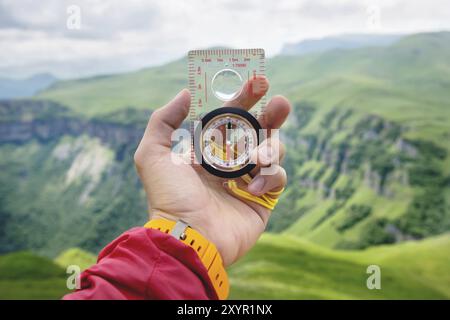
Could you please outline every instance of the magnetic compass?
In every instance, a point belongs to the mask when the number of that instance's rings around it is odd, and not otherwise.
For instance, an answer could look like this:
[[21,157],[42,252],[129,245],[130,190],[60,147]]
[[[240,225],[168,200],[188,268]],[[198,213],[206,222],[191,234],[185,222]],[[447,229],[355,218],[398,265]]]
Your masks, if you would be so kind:
[[259,131],[261,127],[258,121],[248,112],[242,109],[231,107],[223,107],[214,110],[205,115],[201,121],[201,125],[197,126],[195,134],[195,150],[196,158],[207,171],[214,175],[225,178],[234,178],[239,177],[249,172],[256,166],[251,159],[251,153],[259,145]]
[[265,105],[265,98],[263,94],[249,112],[237,107],[221,107],[225,104],[230,105],[239,96],[246,84],[252,83],[251,88],[253,94],[257,94],[260,90],[265,92],[265,82],[259,83],[256,79],[265,74],[265,55],[263,49],[209,49],[207,50],[192,50],[188,54],[189,89],[191,93],[191,107],[189,113],[189,118],[191,122],[192,145],[193,155],[208,172],[217,176],[231,179],[245,175],[255,167],[251,160],[251,153],[259,144],[259,131],[261,127],[256,119],[264,115]]

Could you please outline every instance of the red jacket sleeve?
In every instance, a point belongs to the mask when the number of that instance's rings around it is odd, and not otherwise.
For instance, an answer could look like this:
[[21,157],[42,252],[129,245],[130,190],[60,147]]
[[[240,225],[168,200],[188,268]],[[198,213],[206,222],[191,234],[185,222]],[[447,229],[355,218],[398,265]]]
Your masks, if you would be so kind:
[[169,235],[156,230],[137,227],[124,233],[108,245],[100,252],[97,263],[81,274],[81,288],[63,297],[67,300],[76,299],[218,299],[206,270],[195,250]]

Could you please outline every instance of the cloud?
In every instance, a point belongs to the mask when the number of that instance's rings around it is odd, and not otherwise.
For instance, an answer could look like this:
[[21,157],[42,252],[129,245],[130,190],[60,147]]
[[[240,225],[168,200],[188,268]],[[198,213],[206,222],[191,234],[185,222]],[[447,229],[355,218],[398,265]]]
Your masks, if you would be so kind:
[[[51,72],[61,77],[76,77],[94,74],[124,71],[162,63],[183,56],[189,49],[222,45],[234,47],[263,47],[270,56],[276,54],[285,43],[342,33],[364,33],[373,31],[367,28],[368,6],[380,7],[380,33],[399,33],[446,29],[450,29],[450,14],[446,0],[362,0],[229,0],[215,1],[193,0],[188,1],[170,0],[108,0],[0,0],[0,47],[8,50],[0,50],[0,74],[23,76],[36,72]],[[69,30],[66,26],[68,5],[78,5],[81,10],[81,30]]]
[[0,29],[5,28],[20,28],[22,27],[21,23],[14,18],[9,11],[7,7],[4,3],[0,2]]
[[299,10],[302,15],[311,19],[316,19],[324,21],[324,19],[337,18],[344,18],[349,16],[360,15],[362,16],[368,6],[362,1],[355,1],[351,2],[345,1],[333,1],[333,2],[321,0],[315,1],[309,1],[302,3],[302,4]]

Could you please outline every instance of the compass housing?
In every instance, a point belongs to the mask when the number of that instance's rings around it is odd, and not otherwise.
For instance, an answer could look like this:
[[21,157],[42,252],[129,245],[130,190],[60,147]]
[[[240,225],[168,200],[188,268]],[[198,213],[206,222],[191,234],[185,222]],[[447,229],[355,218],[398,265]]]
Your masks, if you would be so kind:
[[[259,133],[262,128],[257,119],[248,112],[242,109],[234,107],[221,107],[206,114],[201,120],[201,126],[197,125],[195,129],[194,140],[194,149],[196,158],[207,171],[216,176],[224,178],[236,178],[248,173],[257,166],[251,162],[250,157],[251,152],[250,148],[255,148],[259,145],[260,141]],[[235,127],[233,132],[244,132],[245,146],[245,152],[240,154],[234,155],[234,145],[233,148],[233,159],[222,159],[213,154],[212,145],[215,142],[211,135],[211,130],[215,130],[226,123]],[[221,156],[225,155],[229,158],[230,150],[224,150],[220,147]],[[231,143],[227,138],[225,144]],[[204,138],[209,138],[207,143]]]

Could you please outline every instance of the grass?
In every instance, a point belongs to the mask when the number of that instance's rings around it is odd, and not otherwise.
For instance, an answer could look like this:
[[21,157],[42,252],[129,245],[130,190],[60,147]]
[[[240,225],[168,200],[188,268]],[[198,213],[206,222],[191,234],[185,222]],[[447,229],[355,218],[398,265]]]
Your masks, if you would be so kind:
[[40,256],[30,252],[16,252],[0,256],[0,299],[59,299],[69,292],[66,286],[66,282],[68,275],[65,271],[68,265],[78,265],[83,270],[96,262],[96,258],[93,254],[77,248],[72,248],[63,252],[53,261],[48,258]]
[[[312,206],[315,204],[314,208],[305,215],[299,219],[286,230],[284,234],[291,235],[300,236],[315,243],[329,247],[333,247],[341,240],[344,234],[346,239],[357,241],[365,225],[373,221],[373,219],[385,217],[385,218],[394,219],[400,216],[407,210],[411,197],[409,188],[403,188],[399,190],[397,196],[392,198],[378,196],[375,191],[361,185],[352,196],[348,200],[344,206],[335,212],[332,216],[316,227],[314,226],[322,216],[326,214],[327,209],[333,205],[334,200],[330,199],[317,200],[317,195],[308,197],[302,199],[302,206]],[[366,204],[372,207],[374,214],[369,217],[362,222],[349,229],[342,234],[336,231],[335,227],[343,220],[346,208],[348,208],[353,204]]]
[[[391,246],[377,247],[362,251],[341,251],[326,249],[294,237],[265,234],[247,256],[229,269],[232,285],[231,298],[240,299],[393,299],[450,299],[450,277],[448,270],[450,259],[448,252],[450,245],[450,236],[446,235],[419,242],[410,242]],[[365,282],[369,276],[366,272],[367,266],[374,264],[381,267],[381,290],[368,290]]]
[[68,106],[79,113],[89,116],[94,116],[103,115],[129,107],[140,109],[155,109],[165,104],[168,97],[174,96],[178,91],[187,86],[186,67],[187,62],[184,59],[170,64],[159,67],[145,69],[131,73],[60,82],[48,90],[41,93],[37,97],[58,101]]
[[88,252],[78,248],[71,248],[64,251],[54,259],[56,263],[65,269],[70,265],[78,265],[82,271],[96,263],[97,257],[94,255]]
[[[327,249],[292,236],[284,235],[264,234],[255,247],[241,260],[228,269],[231,283],[231,299],[450,299],[450,274],[448,274],[450,238],[449,234],[420,241],[387,246],[374,247],[363,251],[342,251]],[[58,299],[68,292],[65,286],[65,274],[64,269],[47,258],[40,257],[28,252],[20,252],[0,256],[0,299]],[[73,248],[63,253],[55,260],[65,266],[68,264],[89,265],[96,259],[92,254]],[[381,290],[368,290],[365,282],[369,276],[366,272],[367,266],[375,264],[381,268]]]
[[44,257],[41,257],[29,252],[17,252],[10,254],[0,256],[0,299],[58,299],[68,292],[66,288],[66,277],[64,269],[59,266],[49,259]]
[[0,300],[51,300],[60,299],[69,292],[66,288],[66,278],[48,278],[50,279],[32,280],[27,279],[23,280],[0,280]]

